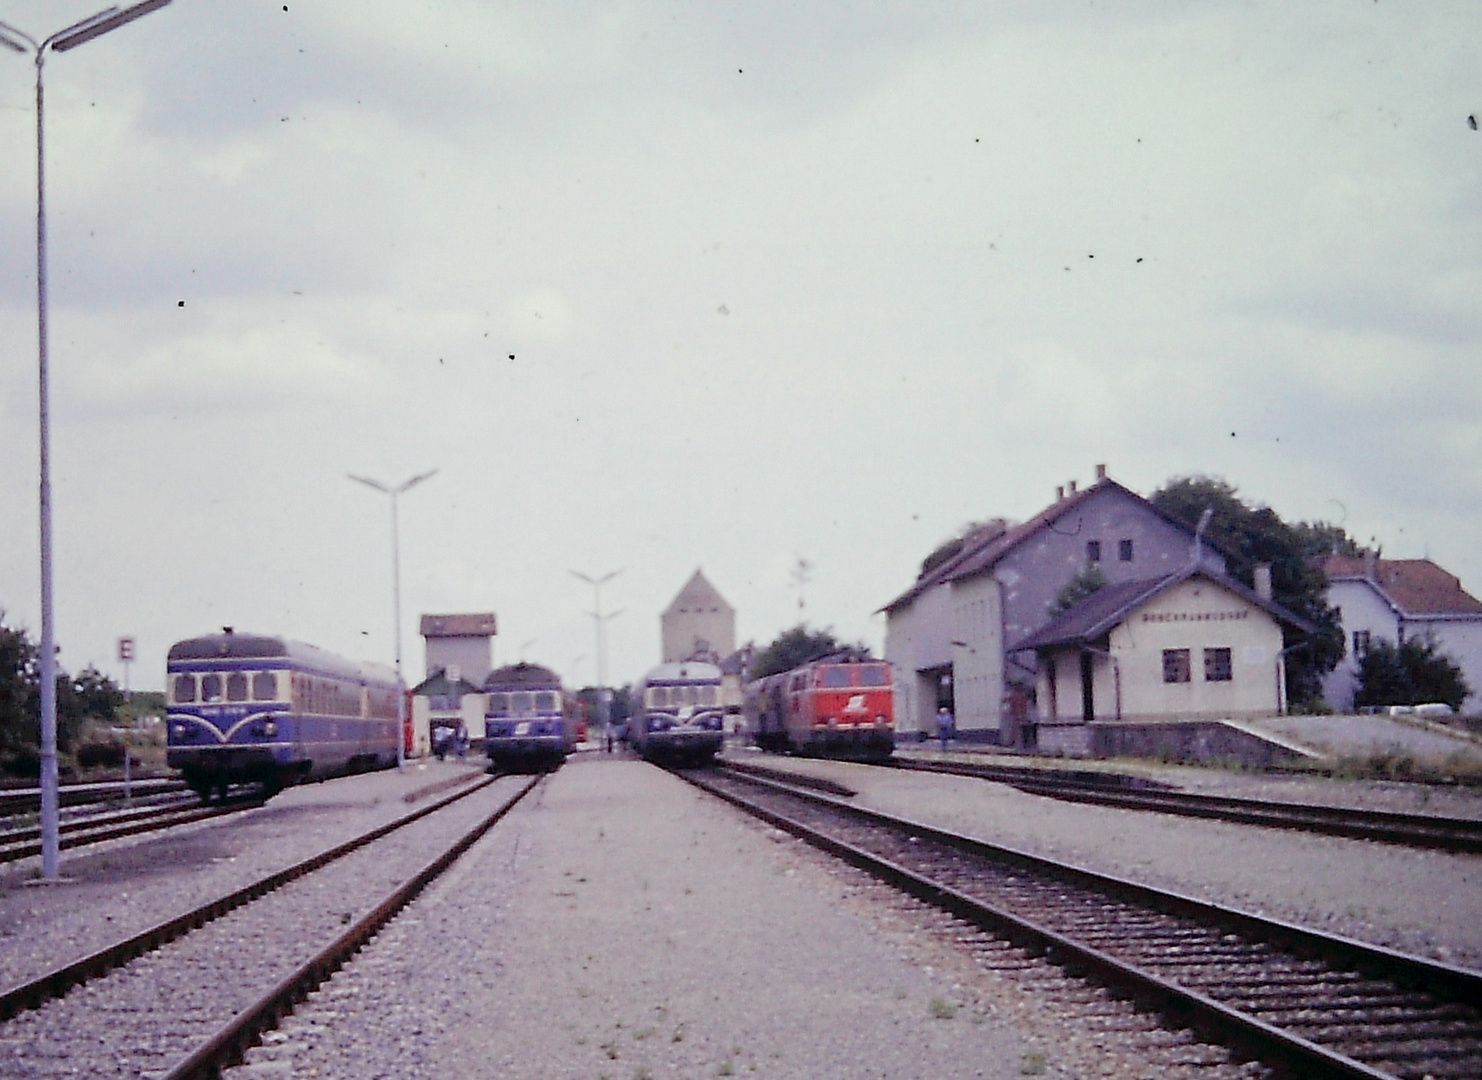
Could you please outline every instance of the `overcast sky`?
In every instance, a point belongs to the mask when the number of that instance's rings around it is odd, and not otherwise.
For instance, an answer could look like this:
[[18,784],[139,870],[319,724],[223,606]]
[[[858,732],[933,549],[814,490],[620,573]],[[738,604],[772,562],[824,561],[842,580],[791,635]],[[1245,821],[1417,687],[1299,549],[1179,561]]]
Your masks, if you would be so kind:
[[[808,622],[881,645],[879,608],[909,584],[923,555],[968,520],[1034,515],[1069,478],[1090,482],[1096,462],[1145,495],[1176,474],[1217,474],[1289,519],[1332,520],[1391,557],[1431,557],[1482,594],[1482,147],[1482,8],[1475,1],[811,3],[506,3],[460,0],[182,0],[46,64],[57,627],[63,666],[120,674],[115,639],[138,638],[133,687],[160,687],[169,643],[224,626],[292,636],[362,660],[393,657],[389,502],[345,474],[396,482],[433,467],[437,475],[402,498],[403,649],[410,681],[423,675],[420,612],[496,611],[498,659],[543,661],[579,685],[595,678],[591,590],[568,573],[624,571],[606,587],[612,682],[629,680],[659,660],[659,613],[698,566],[738,610],[738,638],[765,641],[798,620],[797,559],[813,564],[803,595]],[[34,70],[27,57],[0,50],[0,602],[6,621],[38,635]],[[0,0],[0,19],[42,36],[93,12],[101,0]]]

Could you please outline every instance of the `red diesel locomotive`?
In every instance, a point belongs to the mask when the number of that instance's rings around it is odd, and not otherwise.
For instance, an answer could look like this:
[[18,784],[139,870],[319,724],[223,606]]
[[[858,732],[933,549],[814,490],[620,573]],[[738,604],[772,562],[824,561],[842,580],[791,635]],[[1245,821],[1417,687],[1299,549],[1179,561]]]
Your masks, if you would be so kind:
[[893,685],[888,663],[841,653],[817,659],[789,671],[753,681],[746,688],[743,708],[746,721],[758,746],[769,751],[878,761],[890,758],[894,748]]

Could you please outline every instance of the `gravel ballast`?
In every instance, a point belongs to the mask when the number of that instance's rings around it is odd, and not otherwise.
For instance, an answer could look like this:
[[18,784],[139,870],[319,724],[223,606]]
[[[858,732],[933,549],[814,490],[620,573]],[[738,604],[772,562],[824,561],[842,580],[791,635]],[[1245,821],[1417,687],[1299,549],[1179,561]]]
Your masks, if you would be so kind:
[[[1482,967],[1482,857],[1404,848],[1396,845],[1060,801],[973,778],[897,771],[875,767],[738,752],[738,759],[827,778],[857,791],[856,803],[997,843],[1249,911],[1464,966]],[[1334,790],[1327,781],[1312,780],[1313,802]],[[1381,789],[1371,793],[1370,805],[1389,802]],[[1307,801],[1288,781],[1287,792],[1296,801]],[[1407,791],[1393,801],[1415,799]]]
[[426,799],[408,804],[403,797],[462,776],[478,776],[479,767],[433,762],[401,771],[389,770],[289,788],[260,808],[172,830],[62,852],[60,884],[36,884],[39,858],[11,865],[0,873],[0,989],[15,985],[138,932],[424,806]]
[[640,761],[603,758],[570,763],[512,813],[320,993],[311,998],[239,1075],[338,1077],[572,1077],[632,1080],[663,1076],[872,1077],[1015,1077],[1039,1070],[1043,1055],[972,1002],[952,975],[918,963],[920,958],[860,915],[861,886],[797,858],[796,844]]

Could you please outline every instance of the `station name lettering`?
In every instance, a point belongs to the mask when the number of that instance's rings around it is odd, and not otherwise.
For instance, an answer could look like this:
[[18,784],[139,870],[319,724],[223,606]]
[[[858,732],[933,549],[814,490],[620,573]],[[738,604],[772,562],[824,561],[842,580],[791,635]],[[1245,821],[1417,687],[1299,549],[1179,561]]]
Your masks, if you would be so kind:
[[1229,611],[1185,612],[1144,613],[1140,620],[1147,623],[1191,622],[1206,622],[1243,620],[1249,617],[1249,609]]

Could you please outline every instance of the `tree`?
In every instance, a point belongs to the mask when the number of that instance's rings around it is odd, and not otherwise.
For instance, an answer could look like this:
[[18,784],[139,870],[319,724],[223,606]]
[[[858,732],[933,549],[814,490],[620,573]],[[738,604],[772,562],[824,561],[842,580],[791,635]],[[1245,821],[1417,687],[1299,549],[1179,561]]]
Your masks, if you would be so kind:
[[1047,612],[1048,618],[1052,620],[1062,615],[1078,605],[1105,586],[1108,582],[1104,573],[1097,564],[1089,564],[1068,581],[1059,592]]
[[1459,665],[1440,652],[1433,638],[1409,638],[1397,646],[1385,639],[1374,640],[1360,663],[1355,704],[1359,706],[1410,705],[1442,702],[1459,711],[1470,692]]
[[829,629],[811,631],[802,623],[784,631],[770,644],[758,652],[751,668],[750,678],[755,679],[786,671],[824,656],[846,651],[869,657],[869,648],[861,643],[852,645],[839,641]]
[[1317,560],[1333,550],[1357,550],[1342,528],[1325,523],[1287,523],[1269,506],[1249,504],[1240,498],[1236,487],[1223,479],[1204,476],[1173,477],[1149,498],[1154,506],[1194,529],[1207,508],[1213,512],[1204,535],[1227,556],[1227,568],[1232,577],[1253,588],[1255,566],[1270,564],[1273,600],[1315,626],[1317,631],[1305,640],[1284,626],[1288,694],[1295,705],[1308,705],[1321,701],[1321,677],[1334,669],[1345,653],[1345,645],[1339,612],[1326,603],[1327,579]]
[[[38,648],[24,631],[2,625],[4,612],[0,610],[0,752],[9,757],[28,756],[40,751],[40,661]],[[112,725],[125,698],[113,681],[89,666],[75,679],[59,668],[56,675],[57,741],[59,751],[68,751],[85,725],[91,721]]]
[[970,544],[1002,534],[1010,527],[1006,518],[995,518],[980,522],[969,522],[960,528],[956,535],[942,542],[923,560],[918,573],[918,581],[924,578],[935,569],[958,555]]

